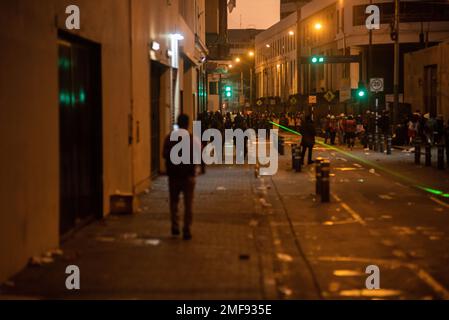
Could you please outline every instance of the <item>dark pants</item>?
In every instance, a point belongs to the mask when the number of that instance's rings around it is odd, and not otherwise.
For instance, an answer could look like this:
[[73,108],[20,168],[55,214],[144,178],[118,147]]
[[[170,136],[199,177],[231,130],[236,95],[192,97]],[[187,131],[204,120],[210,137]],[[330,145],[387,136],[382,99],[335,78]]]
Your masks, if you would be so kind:
[[354,132],[347,132],[346,134],[348,147],[350,148],[354,147],[355,143],[355,136],[356,136]]
[[305,156],[307,149],[308,151],[308,164],[312,163],[312,159],[313,143],[312,145],[308,144],[302,144],[301,159],[303,165],[304,163]]
[[336,132],[334,131],[332,132],[330,132],[330,141],[331,145],[335,145]]
[[179,230],[179,221],[178,208],[179,198],[182,191],[184,198],[184,205],[185,209],[184,218],[184,232],[189,232],[192,224],[193,216],[193,212],[192,210],[194,194],[195,182],[195,177],[178,178],[174,177],[169,177],[170,210],[172,226],[173,229]]

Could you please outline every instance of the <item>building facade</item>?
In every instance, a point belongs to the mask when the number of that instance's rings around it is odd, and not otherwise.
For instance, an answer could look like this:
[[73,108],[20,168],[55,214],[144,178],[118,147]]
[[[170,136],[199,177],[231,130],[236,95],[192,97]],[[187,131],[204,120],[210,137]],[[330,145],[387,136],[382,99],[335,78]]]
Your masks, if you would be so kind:
[[[277,97],[277,101],[285,101],[286,92],[300,95],[297,99],[304,103],[309,95],[317,95],[319,101],[328,106],[329,102],[323,99],[324,95],[330,91],[336,97],[331,102],[334,113],[353,110],[351,105],[355,102],[351,93],[361,85],[368,87],[370,78],[384,78],[384,88],[382,99],[383,108],[393,101],[394,63],[394,42],[391,36],[391,25],[394,20],[394,2],[385,0],[372,1],[368,0],[313,0],[299,6],[296,15],[292,14],[283,19],[256,38],[257,97]],[[399,34],[400,50],[399,68],[400,72],[399,80],[400,102],[404,102],[403,96],[404,90],[404,54],[435,45],[449,37],[449,2],[409,1],[402,0],[400,4],[400,30]],[[316,56],[350,56],[361,56],[360,63],[320,63],[313,65],[304,62],[301,58]],[[279,78],[284,68],[281,60],[294,59],[295,53],[297,66],[295,79],[296,83],[282,91],[286,87]],[[295,50],[289,59],[289,54],[282,51],[284,45],[273,42],[275,48],[271,47],[272,39],[282,39],[289,28],[295,28],[296,39]],[[372,30],[371,37],[366,25],[367,14],[366,9],[372,3],[380,9],[380,29]]]
[[406,54],[405,56],[404,75],[405,79],[404,90],[404,100],[412,106],[413,111],[418,110],[423,113],[428,113],[433,117],[441,115],[448,121],[449,117],[449,42],[444,42],[437,46]]
[[[305,95],[326,92],[330,90],[337,94],[357,88],[361,82],[368,87],[370,78],[384,78],[385,105],[393,101],[394,42],[391,37],[391,25],[394,20],[394,1],[345,0],[321,0],[309,2],[300,9],[300,20],[299,27],[301,56],[322,55],[326,56],[335,55],[361,55],[361,63],[342,64],[302,65],[300,73],[300,92]],[[404,81],[403,72],[404,54],[418,50],[423,47],[435,45],[449,36],[449,3],[431,3],[424,1],[400,1],[400,30],[399,34],[400,50],[400,73],[399,90],[402,103]],[[377,5],[380,10],[380,30],[372,30],[371,47],[370,44],[370,33],[366,26],[366,20],[369,15],[365,11],[369,4]]]
[[282,20],[265,31],[260,33],[256,36],[255,45],[256,49],[255,53],[256,93],[257,98],[274,98],[281,101],[287,101],[290,96],[298,93],[298,40],[297,36],[298,24],[298,16],[296,11],[286,18]]
[[62,238],[92,219],[104,217],[110,213],[114,196],[133,198],[133,209],[137,210],[136,195],[149,187],[153,176],[164,170],[161,154],[162,141],[171,130],[176,116],[182,111],[194,117],[205,102],[201,91],[205,84],[204,60],[207,55],[205,44],[205,0],[102,0],[94,1],[80,0],[76,2],[80,12],[80,29],[67,29],[67,8],[73,2],[62,0],[20,0],[1,2],[0,7],[2,47],[0,65],[3,70],[0,77],[1,99],[0,118],[1,148],[8,151],[1,161],[1,201],[4,205],[0,217],[0,281],[5,280],[26,265],[29,258],[58,247]]

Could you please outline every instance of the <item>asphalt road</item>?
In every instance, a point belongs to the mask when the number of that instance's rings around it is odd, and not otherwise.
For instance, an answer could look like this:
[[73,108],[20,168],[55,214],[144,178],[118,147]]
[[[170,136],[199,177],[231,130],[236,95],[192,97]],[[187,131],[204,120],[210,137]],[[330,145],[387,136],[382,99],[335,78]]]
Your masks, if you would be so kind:
[[[267,195],[273,215],[284,213],[286,220],[273,220],[272,226],[280,236],[275,240],[282,252],[283,238],[293,237],[296,244],[296,251],[291,246],[289,257],[301,256],[310,266],[310,274],[316,284],[318,294],[323,298],[336,299],[386,299],[449,299],[449,241],[449,206],[442,197],[420,190],[415,183],[422,174],[427,186],[433,182],[428,178],[433,175],[439,178],[434,184],[440,186],[447,180],[447,172],[440,173],[430,168],[412,169],[411,164],[413,158],[403,152],[383,164],[377,155],[359,149],[352,151],[345,148],[330,148],[318,145],[315,149],[315,155],[331,159],[331,204],[322,204],[314,189],[314,166],[305,166],[302,173],[291,172],[289,140],[297,138],[288,134],[286,154],[280,161],[280,170],[276,176],[261,178],[274,191]],[[365,281],[368,276],[365,272],[368,265],[379,266],[381,290],[366,290]],[[289,298],[302,298],[301,285],[289,278],[286,271],[285,281]],[[410,168],[414,175],[406,175]],[[290,267],[290,273],[294,272],[295,267]]]

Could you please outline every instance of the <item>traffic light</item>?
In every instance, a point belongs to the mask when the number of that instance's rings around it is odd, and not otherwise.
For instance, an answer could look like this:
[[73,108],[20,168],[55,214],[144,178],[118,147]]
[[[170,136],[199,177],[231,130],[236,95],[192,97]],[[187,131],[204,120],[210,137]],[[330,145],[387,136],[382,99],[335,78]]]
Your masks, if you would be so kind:
[[359,86],[356,92],[356,98],[358,99],[362,99],[366,98],[368,94],[367,91],[367,90],[364,85],[359,85]]
[[228,98],[232,97],[232,86],[228,85],[226,85],[225,88],[225,96]]
[[320,64],[325,62],[325,57],[323,56],[313,56],[310,58],[310,62],[313,64]]

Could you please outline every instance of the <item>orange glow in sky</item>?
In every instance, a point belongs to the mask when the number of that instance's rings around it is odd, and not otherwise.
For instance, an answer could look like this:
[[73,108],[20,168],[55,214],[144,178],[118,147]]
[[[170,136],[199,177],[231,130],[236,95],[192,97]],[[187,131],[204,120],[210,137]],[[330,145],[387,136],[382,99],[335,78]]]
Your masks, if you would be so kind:
[[247,28],[266,29],[276,23],[280,20],[280,0],[237,0],[237,6],[232,13],[228,15],[228,28],[231,29]]

